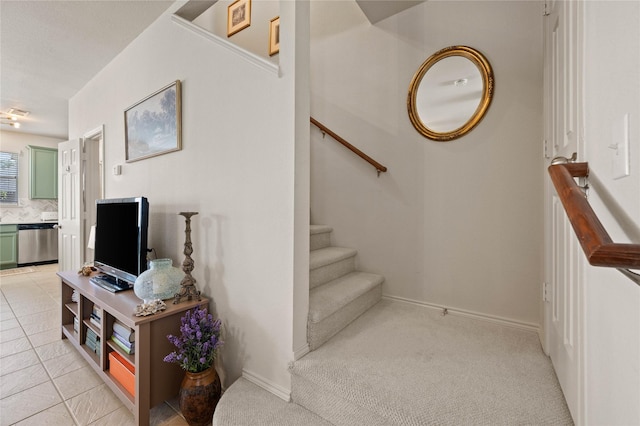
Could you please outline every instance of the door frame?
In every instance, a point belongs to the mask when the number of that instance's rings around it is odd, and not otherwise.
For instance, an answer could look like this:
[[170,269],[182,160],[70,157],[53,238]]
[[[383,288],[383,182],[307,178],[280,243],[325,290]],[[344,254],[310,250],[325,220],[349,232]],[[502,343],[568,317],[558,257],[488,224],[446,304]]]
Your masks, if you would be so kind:
[[[585,348],[586,324],[585,299],[586,266],[578,242],[562,207],[554,206],[555,190],[546,171],[552,158],[559,155],[570,157],[573,151],[577,152],[579,161],[584,161],[584,123],[583,88],[585,32],[584,4],[568,0],[550,0],[545,3],[544,48],[544,167],[544,233],[544,279],[541,311],[543,320],[541,339],[545,353],[550,356],[559,379],[566,382],[567,388],[563,387],[563,392],[570,392],[565,397],[571,408],[571,414],[576,424],[586,424],[586,357]],[[557,334],[557,324],[563,325],[562,333]],[[553,34],[556,28],[561,28],[560,34]],[[567,275],[557,277],[558,270]],[[558,241],[557,229],[563,234]],[[564,310],[558,317],[558,309]]]
[[87,132],[83,136],[83,151],[85,154],[85,163],[82,172],[82,192],[84,208],[84,223],[83,225],[85,238],[84,245],[84,258],[85,262],[93,262],[93,250],[87,247],[91,228],[95,223],[95,200],[105,198],[105,181],[104,158],[104,125],[101,125]]
[[97,143],[98,159],[98,168],[97,179],[99,186],[99,198],[104,198],[105,188],[104,158],[104,125],[100,125],[92,130],[85,133],[83,137],[85,144],[89,141],[95,142]]

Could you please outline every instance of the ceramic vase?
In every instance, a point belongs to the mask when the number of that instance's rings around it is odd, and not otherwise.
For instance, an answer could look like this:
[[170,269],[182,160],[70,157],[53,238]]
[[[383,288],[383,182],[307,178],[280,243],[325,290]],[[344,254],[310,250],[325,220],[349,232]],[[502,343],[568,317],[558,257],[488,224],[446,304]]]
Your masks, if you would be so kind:
[[186,372],[179,393],[179,407],[185,419],[190,426],[198,426],[211,425],[214,412],[217,404],[221,396],[221,383],[214,366],[202,372],[196,373]]
[[134,293],[147,304],[158,299],[164,300],[172,298],[179,292],[181,281],[185,275],[178,267],[172,267],[172,259],[156,259],[150,261],[150,268],[139,275],[134,284]]

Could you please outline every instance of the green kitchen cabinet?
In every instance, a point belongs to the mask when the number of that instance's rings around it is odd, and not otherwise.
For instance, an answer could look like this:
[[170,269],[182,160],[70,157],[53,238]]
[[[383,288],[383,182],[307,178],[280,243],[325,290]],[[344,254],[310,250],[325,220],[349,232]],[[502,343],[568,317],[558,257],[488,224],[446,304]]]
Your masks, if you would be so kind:
[[29,172],[30,176],[29,195],[29,199],[57,199],[58,183],[58,150],[55,148],[49,148],[33,146],[29,146],[30,150]]
[[17,265],[18,241],[18,231],[16,225],[0,225],[0,269],[4,269],[15,268]]

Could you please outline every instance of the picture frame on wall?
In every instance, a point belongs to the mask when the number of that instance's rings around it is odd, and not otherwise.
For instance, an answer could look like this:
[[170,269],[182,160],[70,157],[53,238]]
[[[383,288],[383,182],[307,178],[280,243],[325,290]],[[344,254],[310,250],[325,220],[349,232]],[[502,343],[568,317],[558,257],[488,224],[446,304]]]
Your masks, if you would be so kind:
[[237,0],[228,6],[227,33],[228,37],[229,37],[250,26],[251,22],[251,0]]
[[279,53],[280,29],[280,16],[274,18],[270,20],[269,41],[269,55],[272,56]]
[[126,162],[133,162],[182,149],[181,132],[181,80],[177,80],[151,94],[125,110],[124,114],[125,122],[125,140]]

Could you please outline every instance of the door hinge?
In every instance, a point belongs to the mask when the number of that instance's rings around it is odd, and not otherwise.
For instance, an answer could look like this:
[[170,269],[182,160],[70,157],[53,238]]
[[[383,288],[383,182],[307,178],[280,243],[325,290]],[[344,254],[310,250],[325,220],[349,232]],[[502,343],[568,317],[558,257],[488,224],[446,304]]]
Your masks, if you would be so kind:
[[548,285],[548,282],[543,282],[543,302],[547,302],[551,301],[549,299]]
[[544,145],[543,143],[544,149],[544,157],[545,159],[549,159],[550,157],[548,151],[548,140],[546,139],[544,139]]

